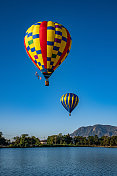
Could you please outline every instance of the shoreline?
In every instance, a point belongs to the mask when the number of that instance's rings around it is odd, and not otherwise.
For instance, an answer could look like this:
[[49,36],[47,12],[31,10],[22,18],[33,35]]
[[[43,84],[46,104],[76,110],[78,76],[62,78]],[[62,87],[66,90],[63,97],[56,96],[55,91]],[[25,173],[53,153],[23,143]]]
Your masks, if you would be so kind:
[[44,148],[55,147],[91,147],[104,148],[117,148],[117,146],[100,146],[90,145],[92,146],[86,145],[78,145],[80,146],[76,145],[78,146],[72,145],[39,145],[41,146],[37,146],[23,147],[16,147],[4,146],[0,146],[0,148],[41,148],[46,147]]

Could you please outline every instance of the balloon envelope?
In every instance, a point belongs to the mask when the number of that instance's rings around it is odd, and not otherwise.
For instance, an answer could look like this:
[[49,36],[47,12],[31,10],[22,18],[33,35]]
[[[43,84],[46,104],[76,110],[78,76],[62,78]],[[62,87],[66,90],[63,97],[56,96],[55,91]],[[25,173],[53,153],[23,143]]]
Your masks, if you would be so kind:
[[71,39],[70,35],[68,31],[65,27],[60,24],[56,22],[48,21],[44,21],[42,22],[38,22],[31,26],[26,32],[25,38],[24,39],[24,43],[26,51],[28,55],[36,66],[42,73],[46,79],[48,79],[57,67],[64,61],[68,54],[70,50],[71,46]]
[[68,93],[63,95],[62,96],[60,100],[60,101],[66,110],[70,113],[71,113],[78,104],[79,100],[78,96],[72,93]]

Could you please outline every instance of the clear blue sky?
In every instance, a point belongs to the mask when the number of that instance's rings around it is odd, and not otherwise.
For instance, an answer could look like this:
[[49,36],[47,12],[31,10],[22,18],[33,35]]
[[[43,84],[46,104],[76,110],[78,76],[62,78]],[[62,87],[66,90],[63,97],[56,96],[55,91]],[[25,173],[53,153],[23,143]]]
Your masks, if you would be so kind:
[[[117,126],[117,0],[111,0],[61,0],[57,1],[53,0],[10,0],[3,0],[0,5],[0,36],[1,40],[0,45],[0,114],[0,129],[6,137],[13,138],[11,137],[25,133],[42,138],[55,134],[61,133],[65,134],[70,133],[79,128],[77,127],[98,124],[108,124]],[[24,37],[26,29],[36,22],[41,21],[49,21],[47,20],[56,21],[65,26],[70,32],[72,39],[72,45],[71,50],[68,56],[61,66],[56,70],[50,78],[50,87],[45,87],[44,82],[44,78],[42,75],[42,81],[38,81],[34,74],[38,70],[27,56],[24,46]],[[68,113],[62,106],[60,103],[60,97],[66,92],[72,92],[78,95],[80,100],[79,104],[73,112],[71,117],[69,118]]]

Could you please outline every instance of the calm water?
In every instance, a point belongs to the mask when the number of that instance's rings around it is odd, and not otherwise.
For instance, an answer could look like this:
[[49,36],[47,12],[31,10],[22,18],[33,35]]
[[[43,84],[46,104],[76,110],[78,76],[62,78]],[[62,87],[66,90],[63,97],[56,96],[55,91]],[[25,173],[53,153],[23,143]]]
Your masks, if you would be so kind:
[[117,148],[84,148],[86,147],[79,148],[81,147],[76,148],[70,147],[69,148],[65,147],[63,148],[37,148],[15,149],[0,149],[0,176],[117,176]]

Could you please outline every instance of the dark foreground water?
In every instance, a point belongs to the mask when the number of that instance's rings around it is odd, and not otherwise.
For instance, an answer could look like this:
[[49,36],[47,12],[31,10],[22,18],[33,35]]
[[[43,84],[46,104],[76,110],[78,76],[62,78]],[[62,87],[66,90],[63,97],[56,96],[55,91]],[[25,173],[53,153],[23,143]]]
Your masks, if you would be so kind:
[[3,148],[5,149],[0,149],[0,176],[117,176],[117,148],[99,148],[73,147],[65,147],[61,148],[58,147],[54,148],[37,148],[15,149],[11,149]]

